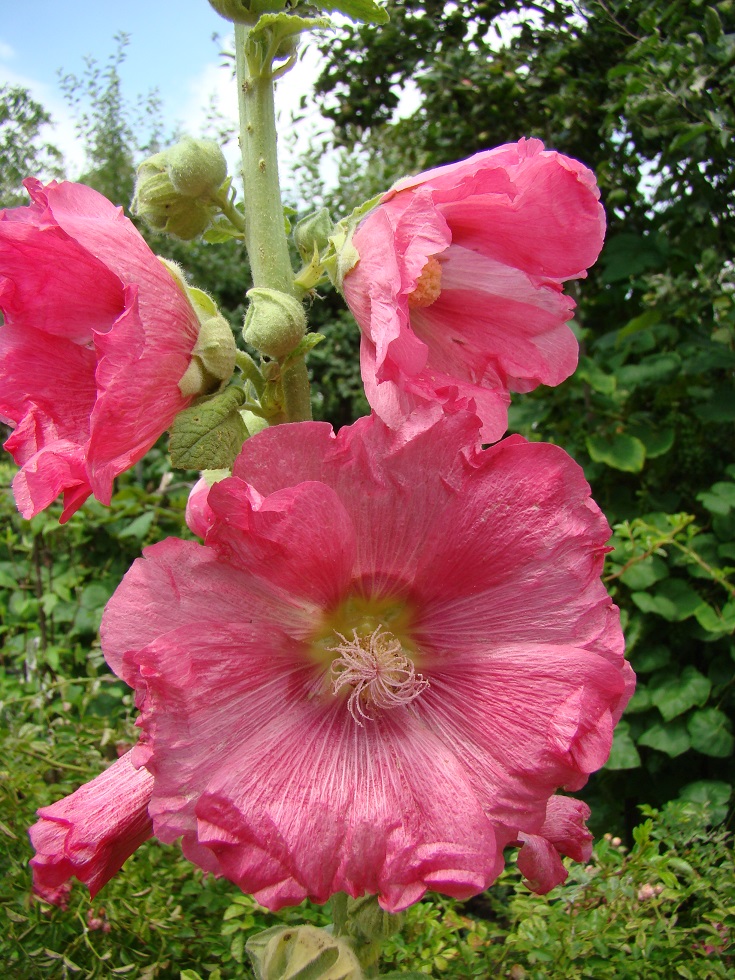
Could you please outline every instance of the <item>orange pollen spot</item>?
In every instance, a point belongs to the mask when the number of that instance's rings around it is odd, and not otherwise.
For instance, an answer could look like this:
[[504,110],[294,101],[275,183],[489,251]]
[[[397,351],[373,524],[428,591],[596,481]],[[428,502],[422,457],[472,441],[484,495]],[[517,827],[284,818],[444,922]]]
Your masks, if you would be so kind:
[[429,682],[416,672],[410,659],[406,657],[400,642],[393,634],[378,627],[369,636],[361,635],[354,629],[352,640],[337,632],[340,642],[329,649],[338,655],[331,664],[332,691],[336,696],[343,687],[351,688],[347,703],[347,707],[357,724],[363,727],[365,720],[374,720],[375,716],[382,711],[407,705],[413,701],[429,686]]
[[431,256],[427,261],[417,281],[414,289],[408,296],[408,304],[410,308],[425,308],[431,306],[439,297],[441,290],[442,267],[437,257]]

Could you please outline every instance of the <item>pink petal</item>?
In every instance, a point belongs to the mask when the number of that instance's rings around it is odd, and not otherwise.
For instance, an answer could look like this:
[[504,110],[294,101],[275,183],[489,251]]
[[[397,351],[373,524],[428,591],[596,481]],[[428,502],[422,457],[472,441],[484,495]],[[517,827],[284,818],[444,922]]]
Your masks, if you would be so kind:
[[127,859],[153,832],[147,808],[153,785],[152,776],[144,769],[134,769],[129,752],[94,779],[67,797],[38,811],[39,821],[30,828],[30,837],[37,854],[29,861],[33,870],[34,890],[45,900],[53,904],[64,903],[68,891],[65,885],[73,875],[87,885],[92,897],[118,872]]
[[218,482],[210,491],[208,501],[214,520],[206,542],[217,548],[226,560],[239,567],[257,569],[262,577],[294,595],[301,595],[327,608],[337,604],[349,584],[355,561],[355,534],[349,517],[334,491],[320,483],[302,483],[294,487],[275,492],[265,499],[250,491],[249,486],[236,478]]
[[[19,328],[41,329],[46,333],[84,342],[90,341],[93,330],[107,330],[119,313],[122,303],[122,284],[114,273],[61,229],[48,207],[42,185],[38,181],[30,180],[25,182],[33,201],[32,206],[0,211],[0,304],[7,321]],[[87,187],[83,189],[96,198],[101,196]]]

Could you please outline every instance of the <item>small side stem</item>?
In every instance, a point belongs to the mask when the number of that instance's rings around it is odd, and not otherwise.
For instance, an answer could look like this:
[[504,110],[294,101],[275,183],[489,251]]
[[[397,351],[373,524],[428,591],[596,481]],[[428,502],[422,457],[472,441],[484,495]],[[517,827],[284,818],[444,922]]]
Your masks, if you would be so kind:
[[226,194],[217,193],[211,195],[211,200],[218,206],[221,211],[234,227],[244,234],[246,227],[246,223],[242,213],[235,207]]

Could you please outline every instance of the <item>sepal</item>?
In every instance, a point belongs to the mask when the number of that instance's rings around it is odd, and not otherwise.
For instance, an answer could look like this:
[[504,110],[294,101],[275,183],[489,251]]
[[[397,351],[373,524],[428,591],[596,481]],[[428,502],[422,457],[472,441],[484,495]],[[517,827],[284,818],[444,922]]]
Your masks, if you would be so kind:
[[364,975],[356,956],[345,942],[323,930],[311,925],[302,925],[297,927],[275,926],[249,939],[245,945],[257,980],[331,980],[363,980]]

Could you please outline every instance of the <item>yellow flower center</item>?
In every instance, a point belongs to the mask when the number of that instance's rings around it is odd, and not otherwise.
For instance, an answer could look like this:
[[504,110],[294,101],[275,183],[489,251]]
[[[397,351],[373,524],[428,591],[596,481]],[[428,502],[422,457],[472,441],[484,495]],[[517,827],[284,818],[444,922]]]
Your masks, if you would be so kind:
[[326,616],[310,645],[309,652],[320,667],[319,691],[321,696],[327,693],[347,698],[347,707],[355,721],[362,727],[366,721],[374,720],[384,711],[408,705],[422,694],[430,684],[415,668],[415,661],[420,655],[411,637],[412,610],[404,600],[352,596],[338,608]]
[[408,304],[410,308],[425,308],[431,306],[439,297],[441,290],[442,267],[437,257],[431,256],[427,261],[417,281],[414,289],[408,296]]
[[336,695],[345,687],[349,692],[347,706],[355,721],[362,726],[365,720],[374,720],[376,714],[384,710],[405,706],[413,701],[429,686],[429,682],[416,672],[412,661],[405,655],[400,642],[394,635],[377,627],[368,637],[361,636],[353,629],[353,637],[349,639],[341,634],[336,634],[341,642],[330,648],[338,655],[331,665],[332,691]]

